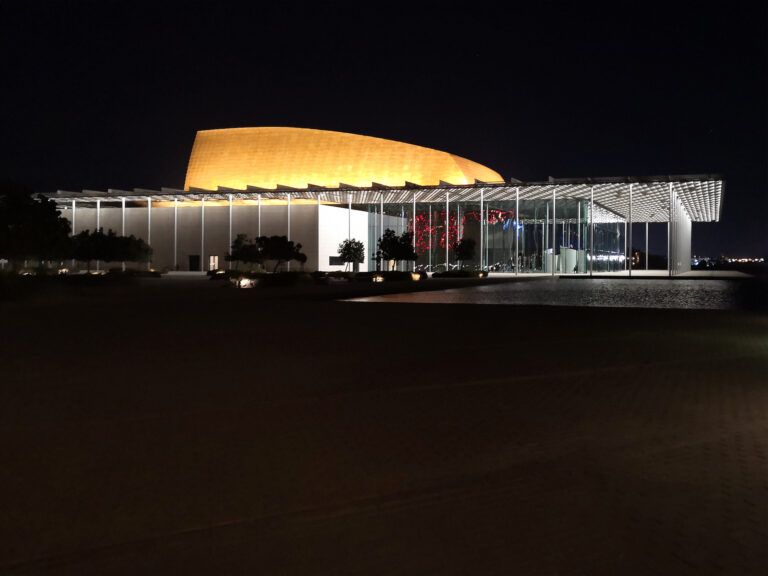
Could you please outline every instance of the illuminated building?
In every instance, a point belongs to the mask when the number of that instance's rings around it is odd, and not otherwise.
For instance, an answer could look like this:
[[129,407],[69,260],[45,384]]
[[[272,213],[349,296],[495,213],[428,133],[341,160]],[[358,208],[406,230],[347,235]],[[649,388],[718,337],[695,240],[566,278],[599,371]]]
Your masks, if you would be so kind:
[[449,153],[368,136],[295,128],[241,128],[198,132],[190,157],[184,189],[60,192],[50,195],[72,224],[74,233],[99,227],[143,238],[153,247],[152,267],[174,270],[197,270],[228,266],[224,259],[235,236],[284,235],[301,244],[307,257],[306,270],[337,270],[345,267],[336,261],[337,247],[346,237],[364,241],[367,255],[361,270],[375,270],[377,241],[385,229],[412,233],[418,259],[412,266],[433,271],[455,266],[451,245],[461,237],[475,239],[475,258],[464,262],[465,266],[495,271],[567,274],[626,270],[633,230],[643,223],[666,223],[670,275],[690,270],[691,222],[719,221],[724,185],[722,177],[711,175],[630,178],[552,179],[546,182],[504,181],[499,174],[484,166]]
[[259,127],[198,131],[192,150],[184,188],[214,189],[218,187],[244,189],[249,186],[273,189],[279,185],[296,188],[305,188],[310,185],[337,188],[343,185],[369,187],[376,183],[387,186],[402,187],[408,182],[423,186],[436,185],[443,181],[459,184],[472,184],[477,180],[485,182],[503,182],[502,177],[494,171],[472,161],[441,151],[379,138],[331,131],[280,127]]

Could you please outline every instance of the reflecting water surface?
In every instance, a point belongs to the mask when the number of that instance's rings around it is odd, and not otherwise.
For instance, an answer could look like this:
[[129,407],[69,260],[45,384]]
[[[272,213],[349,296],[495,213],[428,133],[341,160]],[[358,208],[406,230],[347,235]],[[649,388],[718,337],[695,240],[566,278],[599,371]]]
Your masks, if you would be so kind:
[[356,301],[379,302],[533,305],[656,308],[697,309],[740,309],[745,307],[745,300],[749,300],[749,293],[753,287],[749,282],[728,280],[604,279],[537,279],[462,288],[387,295],[355,299]]

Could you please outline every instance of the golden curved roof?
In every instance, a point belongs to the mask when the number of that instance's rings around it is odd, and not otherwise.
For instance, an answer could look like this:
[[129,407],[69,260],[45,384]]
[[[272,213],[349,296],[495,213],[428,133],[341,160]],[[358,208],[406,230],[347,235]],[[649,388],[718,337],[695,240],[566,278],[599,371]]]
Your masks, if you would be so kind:
[[442,181],[454,184],[472,184],[477,180],[485,182],[502,182],[502,177],[498,173],[484,166],[453,154],[419,146],[374,137],[331,131],[285,127],[256,127],[198,131],[192,149],[184,188],[214,189],[221,187],[244,189],[248,186],[275,188],[279,185],[302,188],[310,184],[337,188],[342,183],[355,186],[368,187],[375,183],[391,186],[403,186],[406,181],[421,185],[437,185]]

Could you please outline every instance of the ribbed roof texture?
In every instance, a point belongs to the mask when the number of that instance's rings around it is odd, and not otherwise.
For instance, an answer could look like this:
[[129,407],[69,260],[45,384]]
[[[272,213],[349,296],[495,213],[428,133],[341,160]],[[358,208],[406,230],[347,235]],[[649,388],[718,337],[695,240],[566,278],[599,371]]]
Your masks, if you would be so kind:
[[219,187],[244,189],[248,186],[275,188],[279,185],[302,188],[312,185],[338,187],[342,184],[367,187],[375,183],[391,186],[403,186],[406,181],[423,186],[438,185],[442,181],[454,184],[472,184],[477,180],[485,182],[503,182],[502,177],[497,172],[470,160],[445,152],[400,142],[367,136],[331,131],[286,127],[252,127],[198,131],[188,165],[185,188],[215,189]]

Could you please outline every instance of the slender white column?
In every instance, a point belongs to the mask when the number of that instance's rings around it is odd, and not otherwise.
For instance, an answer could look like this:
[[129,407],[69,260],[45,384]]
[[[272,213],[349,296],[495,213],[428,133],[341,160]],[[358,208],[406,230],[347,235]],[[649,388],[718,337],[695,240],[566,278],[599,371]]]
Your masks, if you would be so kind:
[[[287,193],[287,238],[289,242],[291,239],[291,195]],[[287,271],[290,271],[290,259],[287,263]]]
[[649,242],[648,238],[649,228],[648,221],[646,221],[645,224],[645,268],[647,272],[649,268],[649,259],[648,248]]
[[257,224],[257,236],[261,238],[261,211],[262,203],[261,194],[258,194],[258,212],[257,217],[258,215]]
[[[414,191],[413,195],[412,216],[413,225],[412,246],[413,244],[414,254],[416,251],[416,229],[417,225],[416,212],[416,194]],[[412,265],[412,271],[415,272],[416,262],[415,258]]]
[[668,275],[672,277],[671,250],[671,228],[673,204],[673,184],[671,181],[669,184],[668,203],[668,211],[667,234],[667,261]]
[[485,259],[486,265],[489,269],[488,271],[490,272],[490,267],[489,250],[490,246],[489,233],[489,206],[486,202],[485,209],[484,227],[485,231]]
[[545,260],[547,255],[546,252],[548,248],[548,244],[549,238],[548,234],[550,217],[550,208],[548,203],[546,206],[546,213],[545,220],[542,224],[542,256],[540,265],[541,267],[541,273],[545,273]]
[[[76,221],[76,200],[72,199],[72,226],[71,235],[74,237],[76,233],[75,229]],[[74,269],[76,261],[73,256],[71,263],[72,270]]]
[[551,261],[552,265],[552,276],[555,277],[555,264],[556,242],[556,195],[555,190],[553,187],[552,198],[552,257]]
[[627,233],[628,229],[627,225],[627,221],[625,218],[624,225],[624,252],[625,258],[624,262],[625,272],[627,269]]
[[351,240],[351,195],[352,194],[348,193],[348,240]]
[[428,247],[429,252],[428,257],[428,268],[431,273],[432,269],[432,238],[433,234],[432,225],[432,217],[431,204],[429,204],[428,209],[429,214],[428,227],[429,225],[428,232],[429,232]]
[[633,228],[633,212],[632,214],[633,206],[633,185],[634,184],[630,183],[629,190],[629,265],[628,263],[629,270],[629,274],[630,278],[632,274],[633,246],[632,240]]
[[483,224],[484,220],[484,191],[485,190],[481,189],[480,194],[480,220],[479,218],[480,225],[480,265],[481,271],[484,270],[483,260],[484,252],[483,253],[484,245],[484,228]]
[[[151,197],[147,197],[147,224],[148,228],[147,239],[147,244],[151,247]],[[152,259],[151,254],[148,259],[148,269],[151,269],[151,265]]]
[[174,198],[174,262],[174,270],[178,270],[178,233],[178,202],[177,198]]
[[446,204],[445,227],[445,243],[446,255],[445,253],[446,261],[446,271],[450,270],[449,269],[449,194],[450,193],[446,192]]
[[151,198],[147,196],[147,225],[148,229],[147,234],[147,244],[151,244]]
[[205,259],[205,199],[203,196],[201,199],[201,244],[200,267],[200,271],[206,272]]
[[[124,196],[121,200],[121,236],[125,237],[125,199]],[[125,271],[126,267],[125,261],[122,261],[121,264],[122,270]]]
[[[383,237],[384,231],[384,212],[383,191],[380,194],[380,215],[379,236],[377,239],[377,241]],[[378,243],[376,253],[377,255],[378,271],[383,271],[383,259],[378,257]]]
[[[233,240],[232,236],[233,230],[233,199],[232,194],[229,194],[229,240],[226,252],[228,255],[231,251],[231,247]],[[227,264],[227,268],[231,270],[231,258]]]
[[595,257],[594,248],[594,193],[593,186],[590,186],[590,213],[589,217],[590,223],[590,257],[589,270],[590,278],[593,274],[593,265]]
[[581,260],[580,256],[581,248],[581,213],[582,201],[578,199],[577,204],[577,273],[580,274],[581,272]]
[[[100,229],[100,213],[101,201],[97,199],[96,202],[96,231],[97,233]],[[100,269],[100,260],[96,259],[96,270],[99,271]]]
[[518,276],[519,274],[519,266],[520,262],[519,253],[519,243],[520,227],[519,204],[519,187],[516,187],[516,195],[515,202],[516,200],[515,221],[515,256],[514,260],[515,266],[515,275]]

